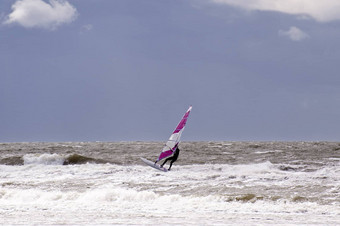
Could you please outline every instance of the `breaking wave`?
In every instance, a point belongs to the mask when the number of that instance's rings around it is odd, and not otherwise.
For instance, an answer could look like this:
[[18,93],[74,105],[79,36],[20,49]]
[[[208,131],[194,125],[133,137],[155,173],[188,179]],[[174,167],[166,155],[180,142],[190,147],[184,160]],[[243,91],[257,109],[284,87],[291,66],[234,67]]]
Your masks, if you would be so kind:
[[111,163],[110,161],[88,157],[82,155],[76,154],[65,155],[65,156],[54,153],[55,154],[50,154],[44,153],[46,154],[26,154],[23,156],[16,156],[8,157],[1,159],[0,160],[0,165],[30,165],[34,164],[39,165],[72,165],[92,163],[93,164],[102,164]]
[[65,160],[64,157],[57,154],[27,154],[23,156],[24,164],[25,165],[37,164],[48,165],[61,165],[63,164]]
[[24,190],[18,189],[7,189],[4,187],[0,189],[0,203],[14,204],[19,202],[24,203],[38,203],[42,201],[44,202],[73,201],[80,203],[92,205],[97,202],[99,205],[103,202],[120,202],[118,203],[127,202],[156,202],[169,201],[169,202],[186,200],[194,203],[205,202],[201,204],[208,204],[209,202],[222,203],[228,203],[232,202],[243,203],[249,202],[250,203],[255,203],[256,201],[277,202],[308,202],[307,198],[296,196],[291,198],[291,200],[286,200],[282,197],[273,197],[269,199],[266,197],[257,196],[256,194],[246,194],[233,197],[232,196],[228,197],[215,195],[200,196],[194,195],[185,196],[177,194],[164,194],[146,190],[144,191],[139,191],[127,188],[99,188],[91,190],[81,191],[46,191],[38,189],[28,189]]
[[90,163],[100,164],[111,163],[110,161],[106,161],[106,160],[92,158],[84,156],[77,154],[73,154],[71,155],[70,155],[64,160],[63,165],[83,164]]
[[24,164],[24,160],[22,156],[11,156],[13,157],[8,157],[0,159],[0,165],[22,165]]
[[265,212],[294,213],[299,213],[302,211],[309,211],[318,214],[328,211],[332,214],[336,214],[336,209],[331,211],[327,205],[320,208],[317,203],[310,202],[307,198],[298,196],[293,197],[289,200],[279,197],[274,197],[271,199],[260,197],[255,194],[247,194],[229,198],[213,195],[203,196],[185,196],[177,194],[168,194],[170,195],[156,193],[152,191],[138,191],[133,189],[121,188],[111,188],[107,187],[84,191],[46,191],[38,189],[28,189],[24,190],[18,189],[8,189],[4,188],[0,189],[0,204],[5,205],[39,205],[43,204],[46,208],[52,208],[49,206],[64,208],[68,205],[76,206],[80,208],[87,208],[99,209],[105,206],[120,206],[124,209],[134,208],[139,211],[146,207],[145,203],[152,203],[151,209],[158,205],[158,210],[166,211],[168,205],[178,206],[178,214],[183,211],[189,210],[199,210],[204,213],[220,211],[224,212],[236,206],[238,210],[249,211],[256,213],[259,211]]

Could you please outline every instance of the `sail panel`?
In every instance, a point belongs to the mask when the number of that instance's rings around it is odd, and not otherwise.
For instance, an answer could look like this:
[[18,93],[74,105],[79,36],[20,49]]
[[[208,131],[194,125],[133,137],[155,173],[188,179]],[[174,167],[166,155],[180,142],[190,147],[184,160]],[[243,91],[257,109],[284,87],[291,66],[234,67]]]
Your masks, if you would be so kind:
[[185,126],[189,115],[190,113],[191,107],[190,107],[183,117],[179,124],[178,125],[173,133],[177,133],[181,131]]
[[173,153],[173,151],[171,150],[168,150],[161,152],[160,157],[159,155],[158,161],[162,159],[167,158],[167,157],[172,155]]

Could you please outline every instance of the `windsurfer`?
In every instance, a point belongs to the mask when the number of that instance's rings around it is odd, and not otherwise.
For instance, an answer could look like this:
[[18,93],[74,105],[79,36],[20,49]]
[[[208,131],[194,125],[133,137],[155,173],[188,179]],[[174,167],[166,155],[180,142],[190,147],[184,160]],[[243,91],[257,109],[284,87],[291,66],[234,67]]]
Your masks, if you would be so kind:
[[162,165],[161,163],[161,167],[163,167],[168,160],[171,160],[169,169],[167,170],[170,170],[172,166],[172,165],[177,159],[179,155],[180,149],[177,147],[173,155],[165,160],[163,163]]

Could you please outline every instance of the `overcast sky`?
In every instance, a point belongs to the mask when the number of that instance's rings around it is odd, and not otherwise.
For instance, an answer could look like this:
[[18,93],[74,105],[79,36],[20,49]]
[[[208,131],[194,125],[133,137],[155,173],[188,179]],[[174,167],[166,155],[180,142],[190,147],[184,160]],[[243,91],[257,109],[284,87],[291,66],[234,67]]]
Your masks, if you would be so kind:
[[340,0],[140,0],[0,0],[0,142],[33,141],[103,141],[166,140],[190,104],[193,109],[182,139],[189,141],[199,140],[252,141],[288,140],[301,141],[317,140],[340,141]]

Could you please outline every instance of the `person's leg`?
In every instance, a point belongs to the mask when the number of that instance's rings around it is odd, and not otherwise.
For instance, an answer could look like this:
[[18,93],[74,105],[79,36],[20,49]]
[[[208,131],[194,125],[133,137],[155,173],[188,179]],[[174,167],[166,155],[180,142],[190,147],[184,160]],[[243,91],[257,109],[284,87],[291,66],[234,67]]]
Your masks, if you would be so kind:
[[164,165],[168,160],[167,158],[160,166],[163,167]]
[[167,169],[170,170],[172,166],[172,165],[176,160],[177,159],[173,159],[170,163],[170,167]]
[[162,165],[161,163],[161,167],[163,167],[168,160],[173,160],[173,157],[170,157],[166,159],[163,163]]

